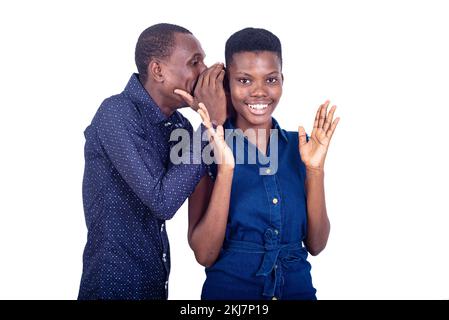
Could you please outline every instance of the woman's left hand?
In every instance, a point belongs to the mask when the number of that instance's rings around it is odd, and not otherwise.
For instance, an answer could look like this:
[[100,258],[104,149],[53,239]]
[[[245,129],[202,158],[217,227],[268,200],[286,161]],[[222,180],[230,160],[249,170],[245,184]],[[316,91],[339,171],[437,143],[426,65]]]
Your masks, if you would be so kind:
[[307,169],[323,170],[326,156],[331,139],[334,132],[339,121],[339,117],[333,120],[334,113],[336,109],[335,105],[331,107],[329,114],[327,111],[329,105],[329,101],[327,101],[319,107],[315,118],[313,130],[309,139],[307,142],[306,133],[304,129],[301,125],[298,130],[299,136],[299,150],[301,158]]

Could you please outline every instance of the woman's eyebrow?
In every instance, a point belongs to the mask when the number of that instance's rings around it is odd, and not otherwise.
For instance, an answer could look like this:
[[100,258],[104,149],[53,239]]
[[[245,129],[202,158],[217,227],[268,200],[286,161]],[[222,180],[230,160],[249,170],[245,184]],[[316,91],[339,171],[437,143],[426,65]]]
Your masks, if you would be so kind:
[[235,72],[236,74],[243,75],[251,77],[252,75],[248,73],[239,71]]
[[[245,72],[239,71],[234,72],[239,75],[244,75],[246,76],[251,77],[254,76],[250,74]],[[275,70],[271,72],[266,74],[265,76],[275,75],[279,75],[282,74],[278,71]]]

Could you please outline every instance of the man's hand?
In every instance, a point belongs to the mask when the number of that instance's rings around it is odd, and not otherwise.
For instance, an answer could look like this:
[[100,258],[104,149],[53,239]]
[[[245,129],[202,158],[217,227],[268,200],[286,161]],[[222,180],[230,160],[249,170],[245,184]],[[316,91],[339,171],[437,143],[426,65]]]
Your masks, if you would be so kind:
[[194,97],[187,92],[181,89],[175,89],[174,93],[180,95],[187,104],[196,111],[198,110],[198,104],[201,102],[205,104],[209,113],[211,122],[222,125],[225,122],[227,114],[226,102],[226,98],[223,86],[223,80],[225,73],[222,63],[217,63],[204,71],[199,77],[194,93]]

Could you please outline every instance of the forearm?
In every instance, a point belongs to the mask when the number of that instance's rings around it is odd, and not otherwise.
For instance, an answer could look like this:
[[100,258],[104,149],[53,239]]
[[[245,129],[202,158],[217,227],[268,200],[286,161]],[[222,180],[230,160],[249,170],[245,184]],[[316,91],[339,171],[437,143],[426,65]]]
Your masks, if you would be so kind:
[[325,201],[324,180],[324,170],[311,170],[307,169],[306,174],[307,205],[307,211],[308,223],[306,245],[309,252],[313,255],[319,254],[325,247],[329,236],[330,228],[330,224],[327,213]]
[[[191,195],[194,190],[196,185],[201,178],[201,165],[197,164],[179,164],[171,167],[166,172],[165,170],[164,175],[160,181],[156,182],[150,187],[142,192],[141,200],[150,208],[153,215],[158,219],[167,220],[171,219],[179,209],[187,198]],[[185,177],[184,181],[180,184],[180,177]]]
[[226,169],[218,172],[214,185],[207,209],[202,218],[193,229],[189,238],[189,242],[191,247],[195,253],[196,258],[199,263],[207,267],[213,264],[219,255],[225,235],[229,209],[230,196],[232,183],[233,169]]

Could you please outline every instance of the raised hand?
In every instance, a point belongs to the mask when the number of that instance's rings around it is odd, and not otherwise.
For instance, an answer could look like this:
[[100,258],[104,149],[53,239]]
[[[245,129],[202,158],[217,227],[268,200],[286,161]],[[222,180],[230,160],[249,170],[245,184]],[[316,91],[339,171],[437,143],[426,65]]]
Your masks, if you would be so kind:
[[227,106],[226,98],[223,86],[223,81],[225,73],[222,63],[217,63],[207,69],[199,76],[196,87],[195,86],[194,96],[187,92],[181,89],[175,89],[174,92],[182,97],[185,102],[192,108],[197,111],[199,102],[204,103],[207,107],[209,112],[211,121],[217,124],[223,124],[226,119]]
[[197,111],[200,115],[203,121],[203,125],[207,128],[208,136],[214,152],[215,161],[218,165],[218,171],[223,170],[229,169],[233,170],[235,165],[234,157],[232,152],[226,142],[224,138],[224,130],[222,125],[218,125],[216,130],[213,128],[208,111],[204,104],[200,102],[198,105],[198,109]]
[[329,145],[333,134],[339,121],[339,117],[333,120],[334,113],[336,109],[335,105],[331,107],[329,114],[327,111],[329,105],[329,101],[327,101],[319,107],[316,116],[313,129],[309,141],[307,141],[305,129],[301,125],[298,130],[299,136],[299,150],[301,158],[307,169],[316,169],[321,170],[324,168],[324,164]]

